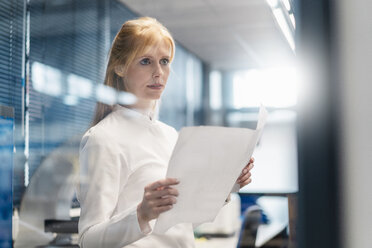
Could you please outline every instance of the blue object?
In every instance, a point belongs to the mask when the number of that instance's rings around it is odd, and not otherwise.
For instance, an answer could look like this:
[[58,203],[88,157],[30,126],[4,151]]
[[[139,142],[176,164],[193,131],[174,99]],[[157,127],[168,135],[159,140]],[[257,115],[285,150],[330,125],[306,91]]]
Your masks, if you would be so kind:
[[[241,216],[242,220],[244,218],[244,214],[245,212],[249,207],[257,205],[257,199],[262,196],[260,195],[254,195],[240,194],[241,202]],[[264,224],[268,224],[270,220],[268,218],[264,211],[261,210],[261,223]]]
[[14,121],[13,108],[2,106],[0,106],[0,174],[0,247],[5,248],[12,247],[12,188],[13,157],[14,146],[13,139]]

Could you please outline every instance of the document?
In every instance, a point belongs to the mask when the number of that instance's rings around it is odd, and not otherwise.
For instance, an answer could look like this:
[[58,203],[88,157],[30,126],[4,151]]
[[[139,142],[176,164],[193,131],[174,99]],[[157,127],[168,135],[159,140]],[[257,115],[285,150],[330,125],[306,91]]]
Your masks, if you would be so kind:
[[267,115],[267,110],[261,105],[256,129],[221,127],[210,126],[188,127],[181,129],[179,136],[170,160],[166,177],[175,178],[179,179],[180,183],[174,187],[179,191],[176,204],[174,204],[172,209],[161,214],[155,223],[154,232],[159,234],[163,234],[171,227],[180,223],[191,223],[196,226],[205,222],[212,222],[225,203],[226,198],[233,189],[236,181],[243,169],[249,161],[260,136],[266,121]]

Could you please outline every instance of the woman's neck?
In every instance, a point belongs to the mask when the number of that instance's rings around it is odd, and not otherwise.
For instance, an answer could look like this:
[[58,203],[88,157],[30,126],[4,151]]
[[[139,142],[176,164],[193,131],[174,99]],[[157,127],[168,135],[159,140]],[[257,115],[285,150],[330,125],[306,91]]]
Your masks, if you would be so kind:
[[154,111],[155,111],[155,104],[156,104],[155,100],[150,100],[138,99],[137,97],[138,101],[134,104],[129,106],[126,106],[126,107],[134,110],[143,114],[147,116],[151,119]]

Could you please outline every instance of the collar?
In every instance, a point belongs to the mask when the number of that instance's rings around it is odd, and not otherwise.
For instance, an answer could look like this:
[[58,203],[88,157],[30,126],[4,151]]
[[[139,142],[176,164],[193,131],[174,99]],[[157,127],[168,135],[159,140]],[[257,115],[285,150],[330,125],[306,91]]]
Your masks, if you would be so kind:
[[128,108],[118,104],[115,104],[113,110],[113,111],[117,111],[123,114],[124,116],[132,118],[138,118],[147,122],[150,123],[154,124],[156,121],[155,116],[153,112],[143,113],[141,110],[137,109]]

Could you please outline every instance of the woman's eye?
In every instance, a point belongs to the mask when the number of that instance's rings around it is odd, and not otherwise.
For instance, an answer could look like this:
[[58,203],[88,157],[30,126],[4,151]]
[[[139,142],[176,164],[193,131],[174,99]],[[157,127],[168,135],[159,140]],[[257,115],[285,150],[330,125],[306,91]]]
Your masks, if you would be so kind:
[[140,62],[140,64],[145,65],[151,64],[150,63],[150,59],[146,58],[142,59]]
[[169,60],[167,59],[161,59],[160,63],[163,65],[168,65],[169,64]]

